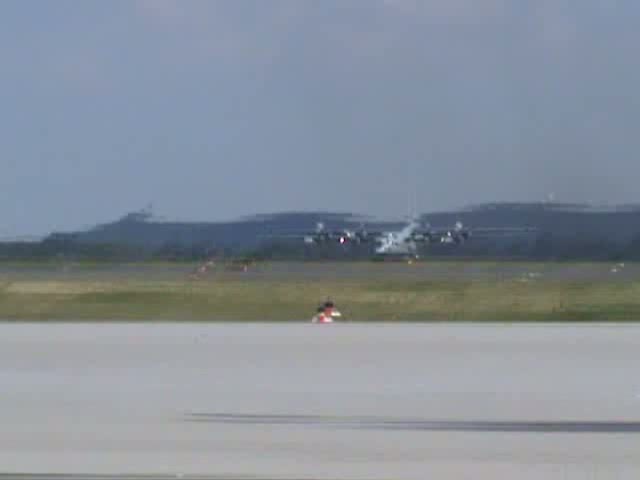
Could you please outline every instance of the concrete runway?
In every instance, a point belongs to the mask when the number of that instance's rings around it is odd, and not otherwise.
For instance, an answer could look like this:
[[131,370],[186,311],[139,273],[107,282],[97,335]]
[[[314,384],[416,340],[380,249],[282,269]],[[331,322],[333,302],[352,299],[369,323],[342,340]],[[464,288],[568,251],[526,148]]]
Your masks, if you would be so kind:
[[186,478],[199,478],[437,479],[637,479],[640,473],[640,326],[431,325],[123,324],[1,324],[0,335],[0,480],[21,472],[41,480],[57,473],[76,474],[78,478]]

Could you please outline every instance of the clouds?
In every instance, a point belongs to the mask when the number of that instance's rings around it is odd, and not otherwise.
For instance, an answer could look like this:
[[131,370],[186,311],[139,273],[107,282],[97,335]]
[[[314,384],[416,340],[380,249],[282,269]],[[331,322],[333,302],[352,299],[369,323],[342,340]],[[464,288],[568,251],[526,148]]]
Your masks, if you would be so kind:
[[266,2],[249,0],[237,2],[223,1],[204,1],[138,0],[135,4],[137,13],[155,34],[172,37],[181,47],[181,54],[223,59],[235,57],[238,62],[270,59],[284,52],[295,53],[296,47],[304,47],[307,55],[315,55],[320,59],[333,56],[339,63],[345,57],[360,62],[375,61],[397,49],[416,48],[431,50],[435,44],[424,43],[420,45],[413,43],[421,37],[430,38],[425,30],[438,33],[455,26],[488,27],[505,18],[508,9],[504,0],[488,0],[481,2],[466,0],[385,0],[342,2],[303,2],[292,0],[277,0]]
[[141,29],[175,62],[221,62],[228,68],[251,66],[267,67],[284,56],[296,61],[296,56],[303,56],[353,74],[359,69],[385,68],[389,62],[413,56],[415,61],[424,61],[457,58],[462,62],[473,62],[478,55],[500,55],[506,49],[525,49],[520,53],[534,57],[557,53],[577,36],[578,26],[574,11],[566,2],[547,1],[518,3],[507,0],[387,0],[340,2],[311,2],[291,0],[255,1],[214,1],[136,0],[134,12],[142,20]]
[[384,6],[398,13],[422,18],[430,22],[477,23],[482,23],[503,17],[509,10],[509,2],[505,0],[487,0],[479,2],[471,0],[381,0]]
[[[418,188],[420,209],[445,209],[482,201],[543,199],[552,190],[561,201],[635,201],[640,106],[640,69],[633,60],[640,37],[634,20],[640,12],[637,2],[623,1],[613,5],[593,0],[556,1],[474,0],[268,0],[115,0],[111,2],[60,2],[40,5],[37,14],[22,2],[4,2],[1,8],[0,48],[3,52],[0,125],[7,136],[1,152],[4,170],[0,216],[20,234],[108,220],[152,200],[160,212],[172,217],[214,219],[287,208],[352,210],[398,216],[405,213],[408,170]],[[30,200],[20,212],[2,206],[26,195]]]
[[181,2],[166,0],[137,0],[136,11],[143,21],[144,27],[157,39],[163,39],[161,43],[169,47],[167,53],[180,56],[182,60],[221,61],[233,67],[245,63],[263,63],[277,55],[283,41],[291,29],[295,27],[298,20],[298,15],[303,9],[298,2],[285,1],[259,2],[252,0],[237,2],[191,0],[187,2]]
[[137,9],[139,14],[154,21],[159,21],[163,23],[174,23],[178,20],[182,19],[190,7],[185,8],[185,3],[174,0],[135,0],[135,6]]

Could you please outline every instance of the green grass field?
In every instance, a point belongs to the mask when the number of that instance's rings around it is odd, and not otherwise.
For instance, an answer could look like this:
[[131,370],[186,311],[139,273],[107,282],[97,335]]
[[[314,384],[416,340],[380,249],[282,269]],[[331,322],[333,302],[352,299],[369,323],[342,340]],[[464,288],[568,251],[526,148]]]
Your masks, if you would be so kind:
[[[27,275],[3,272],[0,278],[0,320],[67,320],[71,321],[104,320],[263,321],[297,321],[310,319],[318,303],[330,295],[348,320],[359,321],[629,321],[640,319],[640,280],[610,281],[607,277],[555,279],[540,279],[525,281],[515,276],[492,274],[467,279],[459,262],[440,267],[448,272],[459,272],[455,278],[432,278],[427,275],[385,275],[386,266],[352,266],[356,273],[362,267],[362,275],[333,277],[329,274],[304,277],[305,266],[296,275],[247,275],[222,272],[196,279],[174,272],[167,276],[149,274],[139,277],[81,270],[73,274],[52,272],[40,274],[35,270]],[[527,265],[531,271],[545,271],[547,264]],[[493,264],[485,264],[481,269],[493,268]]]

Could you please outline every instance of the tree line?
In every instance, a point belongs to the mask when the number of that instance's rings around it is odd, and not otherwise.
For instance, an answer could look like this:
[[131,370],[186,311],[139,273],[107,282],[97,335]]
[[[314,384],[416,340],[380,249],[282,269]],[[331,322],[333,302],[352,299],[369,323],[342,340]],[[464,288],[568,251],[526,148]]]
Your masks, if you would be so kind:
[[[0,243],[0,261],[45,261],[58,259],[114,262],[149,261],[198,261],[219,257],[248,257],[257,259],[288,260],[362,260],[373,257],[373,245],[346,246],[329,244],[311,246],[293,242],[269,242],[253,248],[215,245],[207,242],[188,244],[171,242],[158,246],[149,246],[118,243],[83,243],[70,238],[49,238],[39,242],[10,242]],[[431,245],[421,249],[421,255],[428,258],[444,258],[459,257],[483,259],[566,260],[584,260],[601,261],[640,260],[640,234],[635,235],[627,242],[605,238],[559,235],[548,232],[541,232],[530,239],[497,242],[484,239],[472,240],[457,246]]]

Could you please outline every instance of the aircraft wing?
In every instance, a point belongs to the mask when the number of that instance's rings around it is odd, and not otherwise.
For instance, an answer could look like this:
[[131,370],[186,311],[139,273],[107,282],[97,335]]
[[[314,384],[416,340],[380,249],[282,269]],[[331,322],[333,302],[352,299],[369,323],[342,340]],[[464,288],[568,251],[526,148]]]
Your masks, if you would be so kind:
[[537,232],[537,228],[531,227],[478,227],[476,228],[469,228],[469,232],[474,236],[492,236],[496,235],[500,236],[519,235]]
[[430,240],[439,241],[445,243],[461,243],[472,237],[515,236],[528,234],[537,231],[537,228],[525,226],[511,227],[465,227],[459,221],[452,227],[444,227],[430,228],[428,236]]
[[273,233],[262,235],[263,238],[280,239],[300,240],[306,243],[314,243],[314,244],[335,242],[341,244],[351,240],[351,236],[349,232],[345,230],[329,230],[325,228],[323,223],[319,222],[316,226],[316,230],[300,231],[293,231]]

